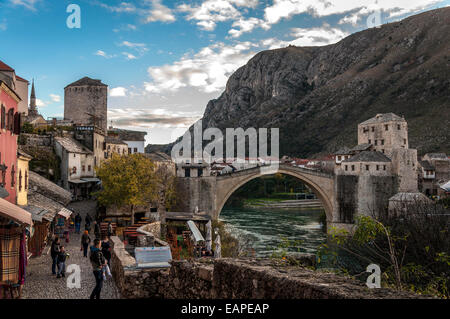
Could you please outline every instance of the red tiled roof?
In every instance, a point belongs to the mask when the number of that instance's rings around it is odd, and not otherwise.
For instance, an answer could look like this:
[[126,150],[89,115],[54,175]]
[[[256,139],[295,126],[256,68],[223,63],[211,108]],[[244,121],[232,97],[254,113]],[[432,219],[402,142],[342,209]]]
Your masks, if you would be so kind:
[[7,71],[14,72],[14,69],[13,69],[9,66],[8,65],[1,61],[0,62],[0,71]]
[[21,77],[16,75],[16,78],[17,80],[29,83],[29,81]]

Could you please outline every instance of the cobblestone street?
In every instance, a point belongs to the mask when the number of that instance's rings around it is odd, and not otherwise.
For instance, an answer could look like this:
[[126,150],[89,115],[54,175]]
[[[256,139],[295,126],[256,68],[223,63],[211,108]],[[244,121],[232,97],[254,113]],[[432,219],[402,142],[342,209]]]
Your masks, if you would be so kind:
[[[49,251],[49,245],[45,248],[43,254],[39,257],[30,259],[27,269],[27,274],[23,290],[23,299],[88,299],[95,285],[95,282],[89,258],[84,258],[80,249],[80,241],[81,235],[73,233],[70,236],[70,242],[66,244],[65,240],[61,240],[62,245],[64,245],[70,256],[66,262],[66,268],[71,264],[76,264],[80,266],[81,270],[81,288],[67,288],[66,282],[67,278],[70,274],[67,273],[65,278],[56,278],[56,275],[51,275],[51,265],[52,263]],[[68,208],[74,211],[74,215],[79,212],[83,218],[83,222],[81,228],[82,232],[84,229],[84,217],[88,211],[92,217],[94,217],[96,201],[82,201],[70,204]],[[112,278],[108,277],[103,284],[103,288],[101,294],[101,299],[117,299],[119,296],[116,287]],[[92,225],[90,235],[92,240],[95,238]]]

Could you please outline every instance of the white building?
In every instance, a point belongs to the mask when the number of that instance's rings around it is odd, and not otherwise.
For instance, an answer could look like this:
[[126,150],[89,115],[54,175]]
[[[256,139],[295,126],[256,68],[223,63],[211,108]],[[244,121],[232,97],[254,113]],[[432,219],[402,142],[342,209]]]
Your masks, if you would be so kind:
[[75,199],[84,198],[88,198],[93,190],[100,180],[95,177],[95,172],[94,153],[84,146],[75,140],[69,137],[55,137],[55,151],[61,160],[61,183],[64,188],[72,192]]
[[128,145],[128,154],[141,153],[145,153],[145,135],[147,135],[147,132],[139,131],[128,130],[115,128],[110,127],[108,131],[108,136],[117,137]]

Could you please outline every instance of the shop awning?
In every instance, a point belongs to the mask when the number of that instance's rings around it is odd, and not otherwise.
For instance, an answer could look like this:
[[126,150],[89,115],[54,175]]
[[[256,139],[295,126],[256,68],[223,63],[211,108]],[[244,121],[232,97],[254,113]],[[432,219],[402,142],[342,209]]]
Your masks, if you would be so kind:
[[81,178],[81,180],[88,182],[96,182],[96,183],[100,182],[100,179],[96,178]]
[[22,208],[24,209],[32,214],[32,220],[36,222],[41,222],[44,220],[51,222],[54,218],[56,214],[56,212],[49,211],[43,208],[35,206],[29,205]]
[[74,180],[70,180],[69,183],[77,184],[81,184],[88,183],[90,182],[84,180],[78,179],[72,179]]
[[201,241],[204,241],[204,238],[195,224],[192,220],[188,220],[190,221],[187,221],[188,226],[192,234],[194,241],[196,244]]
[[70,217],[72,213],[73,212],[65,208],[62,208],[58,213],[58,215],[60,215],[66,218],[66,219],[70,218]]
[[4,217],[15,221],[21,224],[31,225],[33,224],[31,216],[31,214],[25,210],[5,200],[0,198],[0,215]]

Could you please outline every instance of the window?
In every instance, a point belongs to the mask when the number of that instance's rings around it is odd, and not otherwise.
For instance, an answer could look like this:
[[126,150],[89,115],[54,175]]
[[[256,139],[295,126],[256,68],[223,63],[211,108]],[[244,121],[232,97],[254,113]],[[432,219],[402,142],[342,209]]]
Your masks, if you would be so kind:
[[190,168],[185,168],[185,177],[190,177]]
[[2,129],[6,128],[6,110],[4,105],[2,105],[1,108],[1,124],[0,122],[1,127],[0,128]]
[[76,156],[75,152],[73,155],[74,159]]
[[371,144],[371,139],[370,140],[369,138],[368,143]]
[[381,145],[384,145],[384,139],[381,140]]
[[375,129],[375,128],[376,127],[372,127],[371,129],[373,133]]
[[131,154],[131,148],[128,148],[128,153]]
[[203,175],[203,170],[204,169],[200,168],[198,170],[198,177],[204,176]]
[[18,185],[19,193],[22,189],[22,172],[23,171],[19,170],[19,183]]
[[85,172],[85,165],[82,165],[82,172]]
[[26,191],[28,188],[28,173],[29,172],[25,171],[25,174],[24,187]]
[[138,149],[136,148],[134,148],[134,153],[137,153],[138,151]]
[[91,169],[91,165],[88,165],[88,170],[90,173]]
[[15,167],[13,164],[11,171],[11,187],[14,187],[15,185]]
[[369,165],[366,165],[366,170],[369,171]]
[[338,158],[339,162],[341,160],[341,156],[339,154]]
[[376,143],[373,145],[377,146],[378,142],[377,144],[378,141],[377,140],[373,141]]
[[383,165],[383,170],[386,171],[386,165]]
[[352,165],[351,167],[352,171],[355,171],[355,165]]
[[388,131],[388,125],[386,123],[385,128],[385,130]]
[[76,174],[77,170],[76,166],[75,165],[72,169],[72,174]]
[[345,171],[348,171],[348,165],[345,165]]
[[406,146],[407,142],[406,139],[404,139],[404,143]]
[[381,150],[384,155],[385,151],[385,150],[383,149]]
[[376,169],[378,172],[379,168],[379,165],[376,165]]
[[398,131],[399,130],[401,130],[401,125],[399,123],[397,126]]

